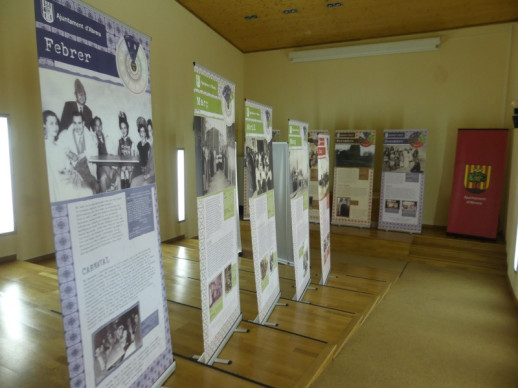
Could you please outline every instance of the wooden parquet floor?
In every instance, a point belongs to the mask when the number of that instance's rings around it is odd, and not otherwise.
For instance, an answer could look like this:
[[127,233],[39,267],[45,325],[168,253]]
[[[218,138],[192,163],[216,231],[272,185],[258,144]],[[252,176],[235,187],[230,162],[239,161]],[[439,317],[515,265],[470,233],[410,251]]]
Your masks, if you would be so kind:
[[[268,321],[274,325],[263,326],[252,322],[258,313],[251,253],[250,227],[248,222],[241,222],[243,254],[239,261],[240,300],[243,319],[239,327],[249,331],[245,333],[234,333],[219,357],[233,361],[230,365],[216,363],[211,367],[192,361],[192,356],[203,352],[198,244],[197,239],[184,239],[161,245],[173,351],[177,363],[176,370],[163,386],[272,386],[279,387],[308,386],[343,347],[400,276],[400,272],[372,266],[352,264],[346,259],[349,253],[375,257],[386,257],[406,261],[415,260],[440,265],[451,265],[486,271],[502,271],[505,254],[500,243],[490,244],[453,239],[435,231],[418,236],[379,231],[332,227],[332,274],[326,286],[316,284],[320,279],[320,259],[317,228],[311,225],[311,275],[313,282],[301,302],[293,302],[294,286],[294,269],[280,264],[281,303],[286,305],[275,307]],[[0,264],[0,387],[68,387],[68,376],[56,266],[52,259],[37,263],[13,261]]]

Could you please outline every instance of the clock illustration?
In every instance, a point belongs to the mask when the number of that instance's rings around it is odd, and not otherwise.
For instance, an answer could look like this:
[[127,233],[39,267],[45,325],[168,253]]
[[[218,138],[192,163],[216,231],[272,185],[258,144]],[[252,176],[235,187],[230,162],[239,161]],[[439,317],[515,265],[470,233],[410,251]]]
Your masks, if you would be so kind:
[[138,42],[131,35],[127,35],[119,40],[116,50],[116,64],[120,79],[121,79],[126,87],[132,92],[136,94],[140,94],[146,90],[148,83],[149,70],[148,67],[147,58],[144,51]]

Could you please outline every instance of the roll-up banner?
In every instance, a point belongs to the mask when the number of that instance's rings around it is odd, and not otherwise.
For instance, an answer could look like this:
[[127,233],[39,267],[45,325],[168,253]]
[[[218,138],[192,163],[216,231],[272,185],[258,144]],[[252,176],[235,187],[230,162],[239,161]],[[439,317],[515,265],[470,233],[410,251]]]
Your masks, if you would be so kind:
[[322,268],[322,276],[320,284],[326,285],[328,278],[331,267],[331,261],[330,254],[331,250],[330,245],[330,220],[329,169],[329,135],[320,133],[317,138],[318,178],[319,217],[320,227],[321,264]]
[[173,358],[163,272],[154,168],[154,149],[149,65],[150,39],[131,28],[81,2],[70,0],[35,0],[36,33],[48,179],[58,274],[70,383],[74,387],[141,387],[160,386],[176,367]]
[[249,204],[248,189],[249,184],[248,179],[249,181],[248,175],[249,177],[248,167],[246,164],[246,157],[244,158],[243,167],[243,214],[242,216],[243,220],[250,220],[250,211]]
[[458,129],[453,183],[447,232],[457,234],[493,239],[497,238],[498,222],[506,160],[508,129]]
[[426,162],[426,154],[428,135],[426,130],[384,130],[383,163],[379,218],[378,228],[381,229],[412,232],[420,233],[422,226],[422,217]]
[[248,185],[247,190],[249,202],[251,232],[256,290],[258,306],[258,316],[256,321],[262,324],[266,321],[280,296],[276,233],[275,202],[273,186],[272,123],[272,108],[247,99],[245,103],[245,154],[247,178]]
[[194,120],[197,190],[198,226],[200,261],[200,279],[203,327],[204,351],[199,360],[211,365],[216,357],[239,323],[242,317],[240,309],[238,273],[237,230],[235,198],[236,183],[235,164],[235,84],[195,63],[194,70]]
[[309,216],[310,222],[318,223],[320,222],[319,201],[320,203],[319,190],[318,165],[318,134],[327,134],[327,131],[320,131],[312,130],[308,132],[309,172],[310,177],[309,188]]
[[372,196],[374,175],[375,131],[345,130],[335,132],[335,162],[333,196],[332,215],[331,222],[335,225],[343,225],[365,227],[371,227],[372,201]]
[[291,188],[290,203],[293,243],[293,248],[296,288],[295,300],[301,300],[310,281],[309,221],[309,201],[308,190],[309,186],[308,135],[308,124],[306,123],[289,119],[289,148]]

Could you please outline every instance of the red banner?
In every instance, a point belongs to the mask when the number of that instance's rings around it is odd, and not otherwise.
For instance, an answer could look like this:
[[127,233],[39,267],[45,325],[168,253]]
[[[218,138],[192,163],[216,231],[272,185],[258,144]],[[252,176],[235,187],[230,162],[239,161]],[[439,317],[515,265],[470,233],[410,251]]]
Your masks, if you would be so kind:
[[506,159],[508,129],[459,129],[458,133],[455,166],[447,232],[450,233],[495,239],[498,231],[498,221]]

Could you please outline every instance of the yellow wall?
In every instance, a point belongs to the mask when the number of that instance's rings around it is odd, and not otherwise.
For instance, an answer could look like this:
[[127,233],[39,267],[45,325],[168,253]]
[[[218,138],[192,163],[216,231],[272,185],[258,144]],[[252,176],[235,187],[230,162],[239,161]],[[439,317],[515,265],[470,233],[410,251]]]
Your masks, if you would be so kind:
[[[403,54],[303,63],[291,63],[288,58],[289,49],[245,55],[245,97],[273,106],[273,127],[281,130],[283,140],[287,140],[287,120],[291,118],[308,122],[310,129],[328,130],[333,134],[335,130],[350,129],[377,129],[378,146],[382,144],[382,129],[429,129],[429,140],[427,154],[423,224],[447,225],[457,129],[475,127],[500,128],[508,126],[505,114],[511,28],[508,24],[493,26],[442,32],[428,36],[441,35],[442,41],[440,49],[432,52]],[[379,191],[381,158],[381,152],[377,152],[375,191]],[[334,163],[332,154],[330,164]]]
[[[235,82],[237,102],[244,99],[242,88],[244,81],[244,58],[240,52],[175,2],[170,0],[136,1],[112,0],[88,0],[90,5],[110,15],[117,15],[118,20],[151,37],[151,69],[152,99],[155,145],[155,157],[159,203],[161,236],[163,240],[183,234],[190,236],[197,235],[196,203],[194,195],[187,195],[187,222],[177,224],[176,195],[176,147],[183,147],[187,150],[186,161],[187,177],[195,175],[194,138],[192,134],[193,110],[192,95],[193,81],[193,60]],[[0,237],[0,257],[17,254],[18,259],[23,260],[40,256],[54,251],[53,245],[41,118],[41,109],[35,37],[34,10],[33,0],[3,0],[0,16],[0,45],[2,52],[0,63],[0,113],[10,115],[14,174],[15,214],[18,231],[14,235]],[[238,130],[243,120],[243,107],[236,103],[236,120]],[[195,179],[187,179],[186,190],[188,194],[196,192]]]
[[[161,238],[165,240],[179,235],[194,236],[197,232],[195,193],[194,164],[194,138],[192,134],[192,61],[196,62],[236,82],[236,132],[241,156],[243,136],[243,101],[245,97],[273,106],[274,127],[282,130],[282,139],[287,139],[287,118],[307,121],[312,129],[376,129],[380,142],[383,129],[403,129],[422,128],[430,130],[423,220],[425,224],[443,225],[447,222],[457,127],[511,127],[511,101],[518,101],[518,27],[508,24],[440,32],[443,41],[440,50],[433,52],[295,64],[288,61],[289,49],[244,55],[172,0],[135,1],[113,0],[87,0],[88,3],[151,37],[151,69],[153,113],[161,230]],[[54,251],[52,236],[41,124],[41,108],[35,40],[33,0],[3,0],[0,16],[0,45],[3,54],[0,60],[0,113],[10,115],[13,152],[16,234],[0,237],[0,257],[16,254],[21,261]],[[506,231],[511,283],[518,294],[518,277],[512,268],[518,210],[518,137],[512,132],[511,139],[512,168],[507,172],[509,195],[503,198],[502,230]],[[176,218],[175,149],[183,146],[187,151],[187,222],[178,224]],[[375,189],[379,190],[379,172],[377,172]]]

